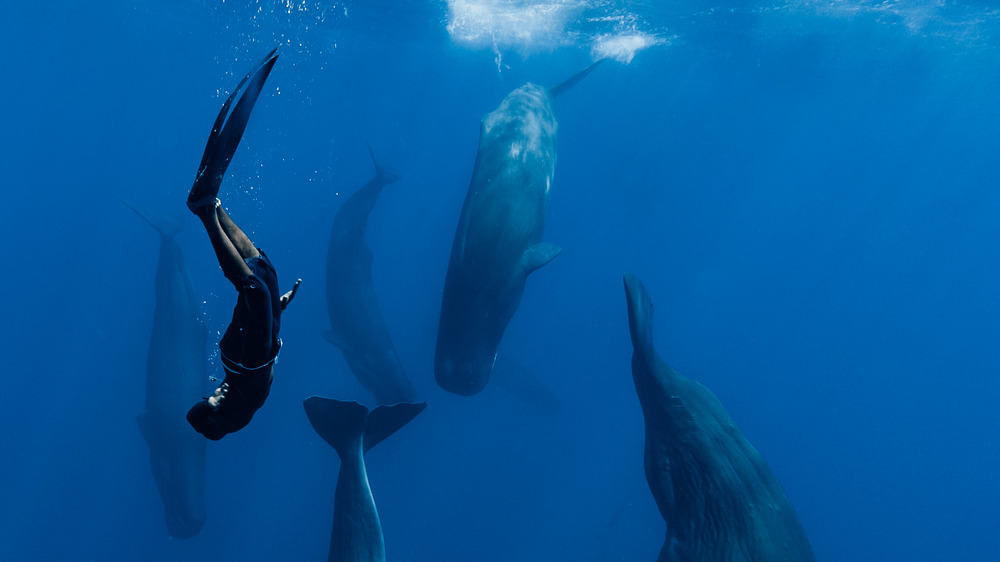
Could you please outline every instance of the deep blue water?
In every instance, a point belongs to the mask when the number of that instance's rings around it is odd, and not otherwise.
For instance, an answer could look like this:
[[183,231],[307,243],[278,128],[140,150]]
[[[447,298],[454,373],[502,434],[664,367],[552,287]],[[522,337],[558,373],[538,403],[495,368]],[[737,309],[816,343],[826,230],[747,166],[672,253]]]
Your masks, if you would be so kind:
[[[0,410],[0,560],[323,560],[328,544],[338,458],[310,427],[300,402],[311,393],[372,403],[338,352],[319,335],[328,325],[323,288],[327,237],[335,210],[372,172],[365,141],[405,178],[386,189],[368,225],[381,308],[410,376],[430,406],[416,420],[367,455],[390,561],[653,560],[665,532],[642,475],[642,415],[633,389],[621,273],[632,270],[645,282],[657,306],[656,340],[666,361],[714,391],[781,479],[821,561],[999,560],[1000,307],[1000,134],[1000,12],[986,1],[680,2],[367,2],[189,1],[9,2],[0,14],[0,173],[5,309],[0,335],[6,364]],[[298,298],[282,321],[283,352],[270,399],[248,428],[208,447],[208,521],[194,540],[170,539],[135,417],[143,408],[158,236],[122,204],[122,198],[187,220],[180,237],[214,347],[234,303],[201,227],[183,206],[213,118],[240,76],[275,44],[282,50],[220,194],[233,215],[275,262],[282,285],[304,278]],[[455,225],[472,169],[481,118],[524,81],[554,84],[605,53],[632,60],[604,65],[558,101],[559,158],[545,237],[565,252],[532,276],[499,351],[496,380],[471,399],[448,394],[435,385],[431,368],[441,291]],[[553,414],[502,389],[504,371],[541,380],[559,399]],[[642,50],[614,50],[629,37]]]

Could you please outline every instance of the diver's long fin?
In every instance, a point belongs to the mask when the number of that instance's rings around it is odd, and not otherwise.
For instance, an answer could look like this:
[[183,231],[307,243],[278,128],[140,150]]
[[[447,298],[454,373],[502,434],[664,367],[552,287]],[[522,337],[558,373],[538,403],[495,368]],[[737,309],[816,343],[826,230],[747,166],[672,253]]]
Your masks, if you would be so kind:
[[266,80],[277,59],[277,56],[273,50],[269,56],[256,71],[247,85],[245,90],[220,131],[216,150],[223,159],[227,165],[231,159],[243,135],[251,113]]
[[385,405],[375,408],[368,416],[368,424],[365,430],[363,447],[365,453],[377,444],[400,429],[426,408],[426,402],[420,403],[400,403],[392,405]]
[[[245,130],[251,112],[267,78],[277,59],[276,47],[243,78],[237,87],[227,99],[219,113],[211,131],[195,181],[195,186],[189,196],[189,201],[197,201],[210,196],[214,197],[216,193],[206,193],[198,189],[205,181],[216,190],[236,150]],[[241,96],[230,113],[230,107],[237,94]]]
[[376,178],[383,186],[396,181],[400,178],[399,174],[391,167],[382,165],[376,157],[370,143],[365,142],[370,154],[376,173]]
[[345,452],[350,444],[362,437],[367,423],[368,409],[364,406],[356,402],[346,402],[318,396],[310,396],[303,403],[306,413],[315,431],[341,455]]
[[566,91],[570,89],[578,83],[590,73],[606,59],[602,58],[593,63],[581,71],[577,73],[555,86],[548,89],[549,95],[553,98],[555,98]]
[[159,232],[159,234],[165,238],[171,238],[179,231],[183,224],[179,217],[172,215],[158,215],[155,219],[150,215],[133,204],[125,200],[121,200],[123,204],[130,208],[144,220]]
[[265,80],[277,57],[277,47],[276,47],[265,56],[263,60],[256,65],[247,73],[224,103],[212,128],[200,166],[199,171],[205,170],[211,158],[212,150],[217,142],[218,136],[224,127],[227,119],[230,115],[229,109],[236,96],[242,91],[245,84],[256,74],[266,66]]
[[653,306],[650,296],[639,279],[631,273],[625,273],[623,277],[627,303],[630,334],[635,354],[642,358],[645,363],[651,365],[655,362],[656,354],[652,333]]

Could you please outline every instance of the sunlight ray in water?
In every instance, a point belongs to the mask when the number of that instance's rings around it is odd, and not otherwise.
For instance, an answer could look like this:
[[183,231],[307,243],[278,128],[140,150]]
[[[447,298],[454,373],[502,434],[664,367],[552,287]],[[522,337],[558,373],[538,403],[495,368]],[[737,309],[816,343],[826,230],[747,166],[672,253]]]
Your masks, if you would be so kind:
[[450,0],[447,30],[454,40],[460,43],[475,46],[487,46],[498,45],[502,47],[538,48],[542,49],[555,47],[572,42],[568,30],[569,23],[588,5],[580,0],[546,0],[535,2],[503,2],[496,0]]

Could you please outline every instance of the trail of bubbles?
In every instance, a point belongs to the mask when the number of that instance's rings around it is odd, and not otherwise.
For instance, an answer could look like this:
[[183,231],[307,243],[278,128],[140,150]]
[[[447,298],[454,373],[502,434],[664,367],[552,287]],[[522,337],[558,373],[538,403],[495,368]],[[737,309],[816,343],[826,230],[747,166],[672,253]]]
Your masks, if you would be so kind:
[[639,50],[658,45],[670,43],[671,39],[662,38],[641,32],[635,32],[618,35],[608,34],[599,36],[594,39],[591,54],[594,59],[609,58],[625,64],[630,63],[634,56]]
[[610,57],[625,63],[630,62],[638,50],[657,45],[669,44],[670,40],[646,29],[639,16],[617,2],[605,0],[524,0],[512,2],[508,0],[449,0],[447,30],[455,43],[470,48],[489,48],[494,53],[498,71],[502,70],[504,51],[512,50],[523,55],[570,46],[588,47],[595,58]]
[[994,6],[972,5],[936,0],[799,0],[758,6],[755,11],[763,14],[782,12],[806,14],[811,13],[819,16],[839,19],[870,18],[886,26],[902,26],[912,34],[943,39],[959,43],[976,44],[987,44],[1000,32],[1000,9]]

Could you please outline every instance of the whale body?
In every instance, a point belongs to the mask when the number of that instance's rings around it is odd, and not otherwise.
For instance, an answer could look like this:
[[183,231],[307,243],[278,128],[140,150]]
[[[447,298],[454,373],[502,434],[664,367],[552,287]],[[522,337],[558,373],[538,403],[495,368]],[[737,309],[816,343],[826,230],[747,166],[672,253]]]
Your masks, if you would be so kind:
[[807,537],[784,491],[761,455],[746,438],[714,394],[704,386],[673,371],[657,354],[652,338],[652,302],[642,283],[633,275],[627,273],[624,277],[630,332],[634,350],[632,361],[633,379],[645,419],[644,467],[647,481],[660,513],[667,525],[666,538],[658,559],[662,562],[812,562],[814,558]]
[[497,108],[482,119],[479,145],[471,181],[458,222],[445,281],[435,354],[435,378],[442,389],[462,395],[472,395],[481,391],[487,383],[505,329],[520,304],[527,276],[556,257],[562,251],[558,245],[541,241],[556,164],[556,142],[558,125],[552,106],[553,98],[578,82],[599,64],[595,63],[551,90],[529,83],[512,91]]
[[190,403],[204,396],[207,378],[207,330],[201,319],[189,273],[179,246],[173,237],[180,225],[163,219],[153,220],[133,207],[139,215],[160,232],[160,251],[155,280],[155,309],[147,359],[145,411],[137,416],[139,428],[149,447],[151,470],[164,504],[166,523],[170,536],[177,539],[190,538],[198,534],[205,521],[205,481],[206,441],[189,427],[185,417]]
[[328,558],[329,562],[384,562],[385,548],[381,525],[367,475],[364,455],[375,445],[405,425],[426,407],[426,403],[404,403],[378,407],[371,411],[361,404],[316,396],[312,396],[303,401],[307,416],[317,433],[335,449],[341,461],[335,492],[333,521]]
[[416,392],[398,357],[376,299],[372,276],[372,254],[365,239],[368,218],[384,187],[398,178],[392,171],[381,166],[372,154],[376,170],[376,176],[346,200],[335,216],[328,245],[326,286],[328,311],[332,329],[323,332],[324,338],[339,348],[352,371],[364,387],[372,393],[379,404],[391,404],[416,401]]

